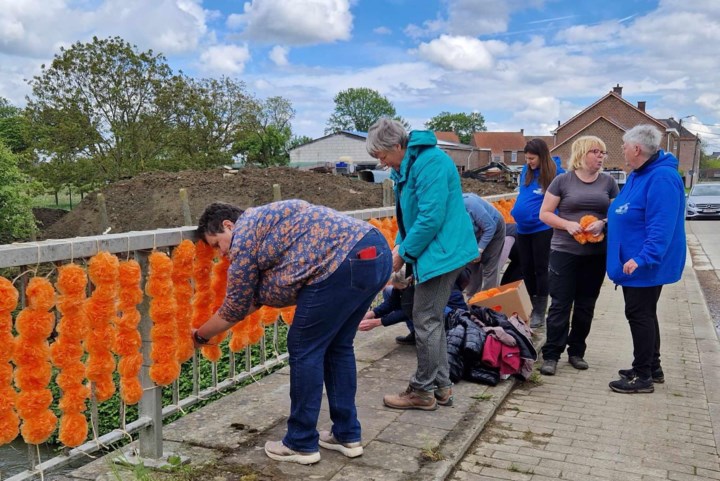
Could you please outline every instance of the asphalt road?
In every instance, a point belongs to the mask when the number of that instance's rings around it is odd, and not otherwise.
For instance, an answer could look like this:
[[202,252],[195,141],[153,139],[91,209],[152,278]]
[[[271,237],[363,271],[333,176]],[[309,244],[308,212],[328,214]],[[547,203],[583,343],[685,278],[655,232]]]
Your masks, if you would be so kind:
[[707,305],[714,322],[716,330],[720,336],[720,220],[695,220],[686,222],[688,245],[694,268],[703,291]]

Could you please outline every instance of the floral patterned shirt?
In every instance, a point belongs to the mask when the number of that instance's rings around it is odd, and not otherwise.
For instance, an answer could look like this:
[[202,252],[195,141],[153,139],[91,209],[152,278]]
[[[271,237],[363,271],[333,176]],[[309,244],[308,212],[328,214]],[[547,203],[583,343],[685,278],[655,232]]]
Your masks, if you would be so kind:
[[320,282],[330,276],[345,259],[354,246],[373,228],[369,223],[355,219],[327,207],[317,206],[301,200],[286,200],[248,209],[236,221],[228,256],[231,262],[228,272],[228,286],[225,300],[219,311],[220,316],[228,322],[236,322],[244,318],[252,306],[268,305],[276,308],[295,304],[298,292],[303,286]]

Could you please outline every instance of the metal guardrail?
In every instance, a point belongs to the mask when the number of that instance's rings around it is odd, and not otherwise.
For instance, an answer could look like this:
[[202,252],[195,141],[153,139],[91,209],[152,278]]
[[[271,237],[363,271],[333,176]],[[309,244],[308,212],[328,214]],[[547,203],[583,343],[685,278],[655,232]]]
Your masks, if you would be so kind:
[[[244,382],[285,362],[288,355],[278,353],[278,325],[274,326],[271,343],[274,353],[268,358],[265,337],[260,342],[260,362],[253,366],[250,347],[245,348],[243,369],[237,369],[237,357],[231,351],[227,379],[217,380],[217,367],[213,363],[211,387],[200,389],[197,355],[192,360],[193,378],[192,395],[180,399],[178,382],[166,388],[154,385],[149,376],[151,343],[150,334],[152,323],[148,313],[149,299],[144,294],[144,301],[137,307],[141,314],[139,329],[143,340],[142,344],[143,364],[140,375],[143,393],[139,406],[138,418],[128,423],[124,422],[124,407],[121,402],[121,420],[123,425],[108,433],[90,440],[51,459],[40,462],[32,446],[28,446],[28,469],[10,477],[5,481],[23,481],[41,476],[49,471],[66,466],[110,445],[137,434],[140,458],[155,460],[168,456],[163,450],[162,421],[169,416],[177,414],[215,394]],[[23,270],[32,270],[43,265],[69,262],[89,258],[102,251],[134,258],[139,262],[143,271],[142,282],[143,287],[147,275],[148,257],[154,249],[171,249],[185,239],[196,240],[194,226],[146,231],[121,233],[24,243],[0,245],[0,268],[19,267]],[[394,216],[394,206],[346,212],[350,216],[363,220]],[[89,409],[92,425],[98,426],[97,402],[91,397]],[[163,407],[162,399],[163,389],[171,389],[173,403]],[[24,290],[21,286],[21,303],[19,308],[24,307]],[[24,285],[26,278],[23,274],[20,281]]]

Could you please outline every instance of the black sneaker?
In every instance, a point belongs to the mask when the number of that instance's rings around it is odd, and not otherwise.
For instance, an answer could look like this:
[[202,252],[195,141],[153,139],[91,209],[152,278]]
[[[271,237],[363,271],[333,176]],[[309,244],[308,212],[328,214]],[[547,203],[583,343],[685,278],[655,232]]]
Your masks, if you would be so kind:
[[588,363],[580,356],[569,356],[569,362],[575,369],[582,370],[587,370],[589,367]]
[[651,378],[642,379],[635,375],[631,377],[610,382],[609,385],[610,389],[619,393],[650,393],[654,392],[654,386]]
[[[664,374],[662,368],[660,367],[654,370],[653,370],[651,374],[652,380],[655,383],[661,384],[665,382]],[[627,379],[632,377],[636,374],[632,368],[630,369],[624,369],[618,371],[619,376],[623,379]]]
[[557,367],[558,361],[556,360],[544,360],[544,361],[540,369],[540,373],[544,375],[555,375]]
[[395,339],[396,343],[403,345],[415,345],[416,343],[416,338],[414,330],[407,335],[405,336],[397,336]]

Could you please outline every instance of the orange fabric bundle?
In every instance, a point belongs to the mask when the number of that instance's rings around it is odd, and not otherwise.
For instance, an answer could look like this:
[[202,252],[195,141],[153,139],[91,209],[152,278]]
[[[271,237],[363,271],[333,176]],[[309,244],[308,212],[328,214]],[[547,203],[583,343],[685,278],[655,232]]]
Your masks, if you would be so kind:
[[[227,272],[230,264],[228,259],[224,256],[221,256],[218,262],[213,265],[211,283],[211,287],[213,294],[213,300],[212,312],[215,313],[222,305],[225,298],[227,286]],[[220,343],[224,340],[227,335],[227,331],[225,331],[211,338],[208,345],[202,346],[201,351],[204,356],[209,360],[216,363],[220,358],[222,354],[220,347]]]
[[248,315],[241,321],[232,326],[231,330],[232,334],[229,345],[231,352],[239,352],[251,344],[249,336],[250,328],[260,322],[260,309]]
[[142,356],[140,352],[142,341],[138,328],[141,318],[137,305],[143,301],[143,294],[140,284],[142,275],[141,268],[138,262],[134,260],[129,260],[119,264],[119,300],[118,305],[119,315],[116,320],[117,328],[114,351],[121,358],[118,364],[118,371],[120,378],[120,394],[123,401],[126,405],[134,405],[141,399],[143,391],[139,376],[142,364]]
[[174,250],[172,255],[173,267],[172,280],[177,309],[177,333],[178,339],[176,355],[179,363],[183,363],[192,357],[194,351],[194,347],[191,335],[192,305],[192,297],[193,291],[191,283],[195,246],[191,241],[186,239],[181,242]]
[[205,242],[201,240],[195,244],[195,259],[193,265],[193,277],[195,288],[195,293],[192,303],[192,327],[197,330],[200,327],[211,317],[213,310],[214,293],[212,289],[211,276],[213,267],[214,249]]
[[45,442],[55,429],[58,419],[49,408],[52,402],[52,393],[47,387],[51,377],[50,351],[47,339],[52,332],[54,324],[54,315],[49,311],[55,303],[55,293],[51,284],[46,278],[35,278],[30,280],[26,289],[27,307],[18,314],[16,321],[16,328],[18,332],[15,356],[16,372],[15,383],[21,391],[17,398],[16,408],[23,422],[20,432],[27,444],[39,444]]
[[0,276],[0,445],[7,444],[16,438],[19,432],[19,419],[14,408],[17,394],[11,383],[13,370],[10,362],[13,358],[15,346],[15,340],[12,334],[12,313],[17,306],[19,295],[18,291],[8,279]]
[[157,384],[163,386],[170,384],[180,375],[180,365],[177,359],[177,331],[175,323],[176,305],[173,292],[172,275],[173,261],[164,253],[155,251],[149,255],[149,274],[146,286],[146,292],[151,297],[149,313],[153,323],[151,334],[152,343],[151,356],[153,363],[149,371],[150,378]]
[[495,201],[491,203],[502,215],[505,222],[508,223],[515,223],[514,219],[510,213],[515,203],[515,199],[500,199],[502,200]]
[[112,324],[116,314],[116,300],[118,289],[118,277],[119,261],[117,257],[107,252],[100,252],[89,260],[89,277],[95,288],[91,296],[86,302],[85,310],[89,323],[89,330],[85,340],[85,345],[88,356],[86,362],[86,377],[95,384],[95,396],[100,403],[112,397],[115,391],[113,372],[115,368],[115,362],[111,349],[114,344],[115,335]]
[[382,221],[374,218],[370,218],[368,222],[379,230],[383,236],[390,247],[394,247],[395,242],[395,237],[392,232],[390,223],[385,221],[388,219],[386,218]]
[[84,383],[85,374],[82,359],[83,354],[82,341],[87,334],[88,322],[85,311],[87,277],[84,269],[74,263],[59,267],[56,285],[60,295],[56,306],[62,315],[57,328],[58,338],[51,348],[51,355],[54,363],[61,371],[55,380],[63,392],[59,407],[63,413],[60,420],[59,440],[66,446],[77,447],[87,439],[88,425],[83,413],[86,409],[85,401],[90,395],[89,389]]
[[492,288],[487,290],[481,291],[475,294],[468,302],[468,304],[472,304],[476,302],[488,299],[497,295],[501,293],[500,289],[496,288]]
[[267,306],[262,306],[258,311],[261,324],[265,326],[274,324],[277,320],[280,314],[280,309],[274,308]]
[[292,325],[292,324],[296,309],[296,305],[285,307],[280,309],[282,320],[288,325]]
[[247,320],[247,331],[248,341],[250,345],[255,344],[259,342],[262,338],[264,334],[264,327],[259,316],[250,316]]
[[575,240],[581,244],[584,244],[588,242],[592,243],[596,243],[600,242],[604,240],[604,233],[599,234],[601,235],[596,236],[589,232],[585,232],[584,229],[586,229],[594,222],[598,221],[598,218],[592,215],[586,215],[581,218],[579,223],[583,230],[582,232],[578,233],[573,236]]

